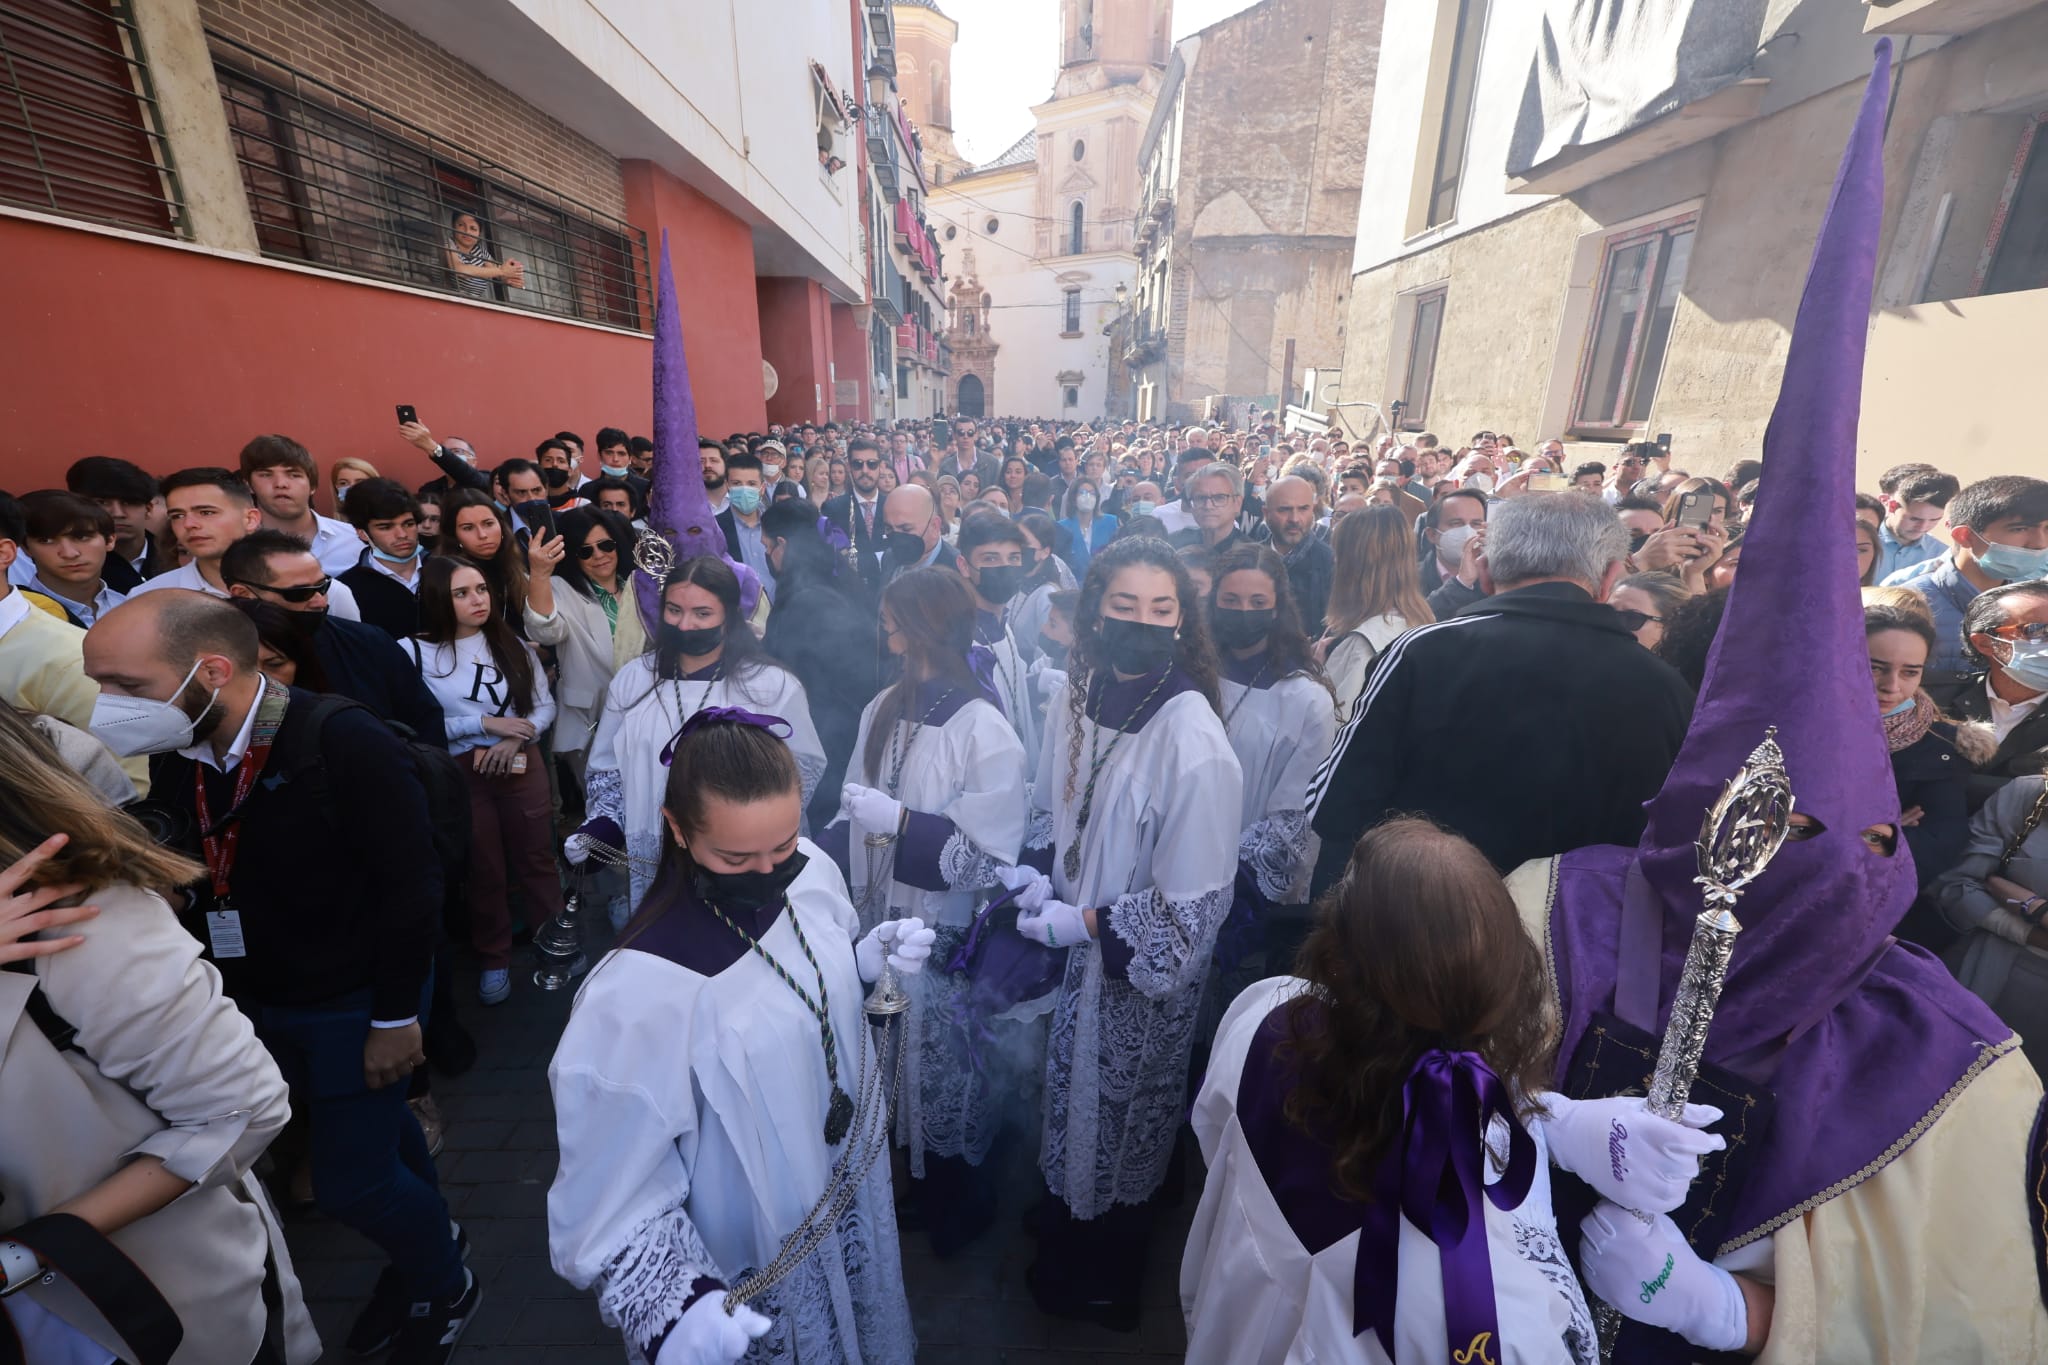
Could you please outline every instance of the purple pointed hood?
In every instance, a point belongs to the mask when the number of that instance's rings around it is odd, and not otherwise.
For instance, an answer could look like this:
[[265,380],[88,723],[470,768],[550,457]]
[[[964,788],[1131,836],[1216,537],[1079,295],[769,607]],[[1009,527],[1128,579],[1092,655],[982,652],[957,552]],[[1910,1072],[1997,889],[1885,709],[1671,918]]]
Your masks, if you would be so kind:
[[[1929,955],[1889,938],[1915,897],[1915,868],[1902,836],[1890,857],[1871,849],[1860,832],[1875,825],[1898,829],[1901,808],[1869,671],[1855,558],[1853,473],[1865,343],[1883,205],[1882,144],[1891,42],[1883,40],[1826,210],[1792,334],[1780,396],[1764,437],[1761,492],[1685,743],[1663,788],[1648,804],[1649,819],[1638,849],[1582,849],[1561,859],[1551,933],[1567,1017],[1562,1062],[1571,1059],[1596,1010],[1616,1009],[1618,975],[1629,999],[1648,999],[1647,972],[1657,970],[1655,1022],[1630,1020],[1661,1034],[1701,902],[1695,844],[1706,809],[1773,725],[1799,811],[1824,827],[1816,836],[1786,843],[1734,908],[1742,928],[1706,1047],[1706,1059],[1771,1086],[1784,1112],[1736,1201],[1730,1239],[1754,1233],[1840,1182],[1872,1173],[2006,1030]],[[1622,965],[1624,903],[1661,910],[1661,957]]]
[[[666,541],[676,564],[705,554],[724,558],[740,578],[742,611],[751,616],[761,590],[759,579],[747,565],[732,560],[704,488],[696,411],[684,349],[667,230],[662,231],[653,348],[654,454],[650,476],[648,532]],[[661,618],[659,579],[642,568],[633,575],[636,600],[649,638],[653,639]]]

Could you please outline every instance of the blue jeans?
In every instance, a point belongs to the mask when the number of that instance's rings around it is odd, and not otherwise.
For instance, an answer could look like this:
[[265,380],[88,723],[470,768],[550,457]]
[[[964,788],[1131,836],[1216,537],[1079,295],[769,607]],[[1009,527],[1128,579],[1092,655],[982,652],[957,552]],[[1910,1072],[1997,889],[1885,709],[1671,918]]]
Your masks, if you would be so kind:
[[[464,1286],[464,1271],[450,1229],[450,1218],[422,1132],[406,1101],[408,1086],[401,1082],[372,1091],[364,1075],[364,1049],[372,1016],[369,990],[317,1007],[256,1006],[254,1013],[258,1035],[274,1057],[309,1123],[312,1182],[316,1204],[323,1213],[362,1234],[386,1252],[409,1301],[456,1297]],[[425,1015],[429,995],[423,991],[420,1014]]]

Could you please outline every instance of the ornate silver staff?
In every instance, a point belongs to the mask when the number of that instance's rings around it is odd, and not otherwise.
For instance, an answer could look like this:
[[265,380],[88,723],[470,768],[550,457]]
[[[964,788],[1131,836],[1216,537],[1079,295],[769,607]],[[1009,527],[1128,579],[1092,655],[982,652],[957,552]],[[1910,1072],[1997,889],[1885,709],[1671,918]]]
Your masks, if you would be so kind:
[[[1697,918],[1647,1095],[1648,1109],[1667,1120],[1681,1122],[1741,926],[1733,911],[1744,890],[1763,872],[1787,838],[1795,802],[1773,725],[1704,815],[1696,850],[1703,907]],[[1623,1316],[1616,1308],[1596,1301],[1594,1307],[1601,1357],[1610,1360]],[[1649,1224],[1653,1216],[1631,1209],[1633,1215]]]

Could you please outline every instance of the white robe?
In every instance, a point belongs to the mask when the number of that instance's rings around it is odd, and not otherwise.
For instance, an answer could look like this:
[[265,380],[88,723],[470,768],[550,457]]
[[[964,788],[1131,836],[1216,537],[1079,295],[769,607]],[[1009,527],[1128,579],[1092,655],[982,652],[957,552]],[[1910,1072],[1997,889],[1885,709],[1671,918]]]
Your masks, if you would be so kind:
[[[555,1271],[578,1288],[595,1287],[601,1316],[634,1343],[648,1340],[677,1316],[699,1276],[735,1285],[744,1273],[767,1266],[825,1189],[831,1164],[846,1147],[827,1148],[822,1133],[830,1092],[817,1019],[758,955],[750,951],[710,978],[665,958],[626,947],[609,952],[584,981],[550,1067],[561,1160],[548,1200],[550,1258]],[[888,1161],[872,1166],[849,1207],[819,1247],[751,1306],[774,1319],[774,1328],[744,1357],[747,1362],[898,1365],[914,1358],[915,1344],[903,1287]],[[788,921],[794,913],[826,981],[839,1052],[841,1086],[857,1097],[865,1023],[853,948],[856,921],[837,868],[819,848],[801,840],[808,864],[789,890],[790,909],[763,935],[762,946],[809,991],[816,979]]]
[[[1209,1171],[1183,1256],[1180,1286],[1190,1365],[1293,1365],[1303,1362],[1391,1365],[1375,1330],[1354,1334],[1354,1281],[1361,1233],[1354,1231],[1310,1255],[1270,1190],[1236,1115],[1236,1100],[1248,1050],[1267,1014],[1306,985],[1297,978],[1279,977],[1257,982],[1237,998],[1225,1015],[1191,1117]],[[1539,1157],[1530,1192],[1518,1209],[1502,1210],[1482,1200],[1500,1336],[1485,1358],[1504,1365],[1594,1365],[1591,1317],[1561,1244],[1551,1206],[1548,1153],[1539,1124],[1528,1126]],[[1441,1266],[1437,1246],[1404,1216],[1400,1224],[1394,1361],[1401,1365],[1454,1359],[1446,1334]],[[1489,1145],[1504,1154],[1506,1129],[1496,1119]],[[1500,1176],[1497,1162],[1488,1162],[1488,1184]]]
[[[994,686],[1004,711],[1028,755],[1036,755],[1041,735],[1041,709],[1035,703],[1029,675],[1029,659],[1021,647],[1017,636],[1006,621],[1001,637],[980,645],[994,654]],[[977,630],[978,639],[987,631]]]
[[614,819],[625,835],[627,851],[634,861],[630,869],[630,904],[636,909],[652,880],[654,866],[659,864],[665,836],[661,810],[669,772],[660,757],[684,720],[704,707],[737,707],[787,720],[791,728],[788,744],[796,756],[806,806],[825,769],[826,755],[809,713],[805,690],[793,674],[771,661],[738,681],[655,681],[655,656],[645,653],[622,666],[608,685],[602,716],[591,745],[586,778],[589,817]]
[[872,830],[840,809],[849,826],[850,880],[863,931],[884,919],[917,916],[939,931],[927,970],[904,982],[910,1001],[898,1135],[908,1143],[913,1176],[923,1177],[926,1151],[981,1163],[1001,1126],[998,1102],[1006,1089],[1014,1092],[1017,1060],[1039,1055],[1026,1038],[1012,1037],[1027,1025],[1004,1025],[1001,1047],[992,1039],[976,1050],[982,1069],[973,1066],[961,1029],[949,1013],[965,993],[966,981],[943,970],[988,888],[1001,889],[994,869],[1018,860],[1028,817],[1025,750],[997,709],[977,696],[942,722],[923,726],[904,753],[896,791],[887,782],[896,744],[910,731],[918,715],[897,724],[898,739],[883,751],[881,773],[866,769],[867,739],[882,696],[864,710],[849,767],[849,781],[888,792],[921,817],[943,819],[954,827],[939,856],[939,870],[948,888],[938,892],[901,881],[903,847],[874,851],[874,876],[888,879],[870,894],[867,834],[895,832]]
[[[1186,1068],[1215,938],[1232,898],[1240,822],[1242,776],[1220,719],[1198,690],[1174,694],[1141,728],[1125,736],[1101,768],[1088,828],[1078,829],[1095,722],[1080,718],[1080,767],[1069,786],[1069,738],[1075,723],[1064,686],[1050,700],[1035,781],[1029,846],[1053,849],[1052,880],[1058,900],[1099,911],[1099,919],[1135,951],[1125,980],[1107,974],[1098,939],[1073,948],[1049,1036],[1041,1168],[1049,1187],[1080,1220],[1099,1217],[1116,1204],[1149,1199],[1164,1178],[1183,1113]],[[1080,876],[1067,876],[1064,852],[1079,839]],[[1104,729],[1099,744],[1106,751],[1117,732]]]
[[1266,686],[1249,688],[1225,677],[1219,687],[1231,745],[1243,771],[1243,830],[1238,849],[1239,862],[1251,873],[1263,898],[1278,905],[1304,905],[1320,843],[1309,825],[1306,800],[1308,782],[1331,749],[1337,728],[1331,691],[1313,678],[1298,673]]

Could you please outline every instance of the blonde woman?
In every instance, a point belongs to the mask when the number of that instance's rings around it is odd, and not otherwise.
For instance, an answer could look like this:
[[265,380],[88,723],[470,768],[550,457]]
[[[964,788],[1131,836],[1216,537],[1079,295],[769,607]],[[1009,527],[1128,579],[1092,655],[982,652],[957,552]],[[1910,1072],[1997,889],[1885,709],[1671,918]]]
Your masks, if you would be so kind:
[[1332,582],[1326,614],[1325,667],[1335,692],[1340,725],[1350,714],[1374,660],[1400,633],[1435,619],[1421,591],[1414,536],[1407,513],[1393,506],[1373,505],[1338,519],[1330,535],[1333,557]]
[[[172,1365],[235,1365],[276,1356],[266,1348],[265,1263],[275,1264],[285,1365],[314,1361],[321,1353],[274,1211],[249,1168],[287,1120],[287,1090],[281,1074],[164,898],[203,876],[203,868],[154,844],[141,825],[110,808],[23,718],[0,707],[0,938],[0,1056],[0,1185],[15,1246],[43,1241],[31,1223],[49,1214],[72,1214],[106,1239],[145,1276],[183,1327]],[[0,1319],[23,1340],[28,1360],[132,1358],[62,1274],[46,1285],[34,1263],[0,1237],[0,1266],[26,1270],[27,1285],[0,1301]],[[25,944],[23,935],[55,927],[65,938]],[[90,899],[89,911],[49,908]]]
[[347,457],[335,461],[329,470],[329,480],[335,508],[338,514],[342,511],[349,489],[356,484],[366,480],[380,477],[376,468],[366,461],[357,458]]

